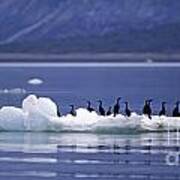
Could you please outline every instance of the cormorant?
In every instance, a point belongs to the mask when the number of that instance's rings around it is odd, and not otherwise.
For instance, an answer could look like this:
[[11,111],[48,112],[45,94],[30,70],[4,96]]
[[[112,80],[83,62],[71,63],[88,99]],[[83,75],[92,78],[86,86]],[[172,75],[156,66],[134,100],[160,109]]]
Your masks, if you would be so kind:
[[120,106],[119,102],[121,99],[121,97],[118,97],[116,101],[116,103],[113,108],[113,110],[114,118],[118,113],[119,115]]
[[70,114],[73,116],[77,116],[76,109],[75,111],[74,105],[70,105],[71,109]]
[[143,109],[143,114],[148,115],[149,118],[151,119],[152,110],[150,105],[152,104],[150,104],[152,101],[152,99],[148,100],[145,100],[145,103]]
[[173,110],[173,114],[172,112],[173,116],[174,117],[179,117],[180,115],[179,110],[179,106],[180,102],[178,101],[174,104],[176,105],[174,109]]
[[60,117],[61,117],[61,114],[59,108],[57,110],[57,116]]
[[105,111],[103,107],[102,106],[102,101],[101,100],[97,101],[99,102],[99,107],[98,108],[100,115],[105,116]]
[[143,114],[148,114],[148,100],[145,100],[143,110]]
[[89,101],[86,102],[88,103],[87,110],[90,112],[95,111],[91,106],[91,102]]
[[111,109],[113,108],[110,106],[106,114],[108,116],[112,114]]
[[161,109],[159,113],[159,116],[166,115],[166,107],[165,106],[166,102],[162,102],[161,105]]
[[152,99],[148,100],[148,105],[149,109],[148,112],[148,116],[151,120],[152,116],[151,118],[152,111],[151,106]]
[[126,101],[125,103],[124,101],[125,105],[125,112],[128,117],[132,116],[131,115],[131,110],[130,110],[128,105],[130,104]]

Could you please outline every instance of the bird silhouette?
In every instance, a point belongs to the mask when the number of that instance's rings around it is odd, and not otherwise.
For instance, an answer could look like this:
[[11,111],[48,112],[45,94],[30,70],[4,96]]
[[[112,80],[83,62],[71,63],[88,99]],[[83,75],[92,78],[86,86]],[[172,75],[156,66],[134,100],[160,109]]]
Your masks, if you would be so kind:
[[71,109],[70,114],[73,116],[77,116],[76,109],[75,111],[74,105],[70,105]]
[[111,109],[112,111],[112,107],[110,106],[106,114],[108,116],[112,114]]
[[91,106],[91,102],[89,101],[86,102],[88,103],[87,110],[90,112],[95,111]]
[[159,116],[166,115],[166,106],[165,108],[166,102],[162,102],[161,105],[161,109],[159,113]]
[[99,102],[99,107],[98,108],[100,115],[105,116],[105,110],[102,105],[102,101],[101,100],[97,101]]
[[119,103],[121,99],[121,97],[118,97],[116,101],[116,103],[113,108],[113,110],[114,118],[118,113],[119,115],[120,108],[120,104]]
[[58,107],[57,112],[57,116],[60,117],[61,117],[61,113]]
[[125,113],[129,118],[131,115],[131,110],[129,108],[129,103],[127,101],[123,103],[125,103]]
[[180,102],[178,100],[175,104],[175,108],[173,110],[173,114],[172,112],[173,117],[179,117],[180,115],[179,110],[179,106]]
[[148,99],[150,100],[145,100],[144,106],[143,109],[143,114],[148,115],[149,119],[153,118],[151,116],[152,112],[151,105],[152,99]]

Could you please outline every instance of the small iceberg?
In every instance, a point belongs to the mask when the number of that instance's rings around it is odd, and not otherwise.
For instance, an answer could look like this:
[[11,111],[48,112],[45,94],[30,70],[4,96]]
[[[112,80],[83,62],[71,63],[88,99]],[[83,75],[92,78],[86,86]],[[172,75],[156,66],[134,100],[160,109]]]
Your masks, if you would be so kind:
[[43,84],[44,81],[42,79],[38,78],[32,78],[28,80],[28,84],[35,85],[39,85]]
[[24,89],[19,88],[15,88],[13,89],[0,89],[0,94],[26,94],[26,90]]
[[101,116],[95,112],[90,113],[86,108],[80,108],[76,109],[77,114],[76,118],[70,114],[67,114],[58,118],[58,108],[54,101],[48,97],[39,97],[31,94],[24,99],[21,107],[5,106],[0,109],[0,131],[42,131],[65,132],[63,131],[72,132],[80,132],[103,133],[109,133],[113,134],[125,132],[128,133],[149,131],[147,132],[158,131],[172,131],[180,129],[180,117],[173,117],[161,116],[153,115],[151,120],[145,115],[139,115],[136,113],[134,111],[130,117],[125,116],[122,114],[118,114],[115,118],[113,115],[107,116]]

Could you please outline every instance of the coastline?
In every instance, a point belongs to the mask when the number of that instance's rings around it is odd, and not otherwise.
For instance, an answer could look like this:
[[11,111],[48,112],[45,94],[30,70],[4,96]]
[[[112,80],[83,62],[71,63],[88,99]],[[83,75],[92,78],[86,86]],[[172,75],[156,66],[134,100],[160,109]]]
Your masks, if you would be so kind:
[[176,62],[180,62],[180,53],[149,53],[151,52],[145,53],[116,53],[109,52],[105,53],[69,53],[59,54],[33,53],[0,53],[0,63],[7,62],[35,62],[33,63],[40,62],[57,62],[61,63],[68,62],[75,62],[79,63],[80,62],[84,63],[87,62],[87,63],[91,62],[91,63],[95,62],[104,63],[102,62],[114,63],[116,62],[121,63],[125,63],[129,62],[133,63],[140,62],[152,63],[153,62],[158,63],[162,63],[164,62],[169,63]]

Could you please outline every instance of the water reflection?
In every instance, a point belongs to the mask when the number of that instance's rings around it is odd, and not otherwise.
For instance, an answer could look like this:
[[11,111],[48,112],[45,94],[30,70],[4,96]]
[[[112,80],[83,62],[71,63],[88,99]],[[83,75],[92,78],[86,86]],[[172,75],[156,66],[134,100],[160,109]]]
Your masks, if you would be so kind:
[[9,133],[7,132],[0,132],[0,150],[15,151],[29,151],[52,152],[57,152],[57,147],[61,146],[65,146],[88,147],[98,147],[102,145],[112,147],[129,145],[132,146],[149,146],[147,145],[154,146],[167,146],[168,144],[172,146],[179,144],[179,140],[176,136],[176,133],[171,133],[170,140],[167,133],[146,133],[142,134],[124,135],[116,135],[96,134],[92,134],[88,133],[84,134],[78,133],[29,133],[18,132],[20,133],[14,132]]
[[[168,160],[170,160],[171,156],[179,152],[179,146],[177,146],[177,140],[176,133],[171,133],[171,139],[167,139],[167,133],[155,133],[123,135],[90,134],[70,133],[7,133],[7,132],[0,133],[0,178],[13,176],[18,177],[20,176],[25,178],[30,177],[44,177],[57,179],[66,177],[79,179],[94,178],[100,179],[104,178],[133,179],[141,178],[148,179],[161,179],[163,174],[165,179],[168,177],[178,178],[180,174],[177,168],[180,168],[178,163],[174,165],[172,161],[168,165]],[[8,172],[8,168],[13,171]]]

